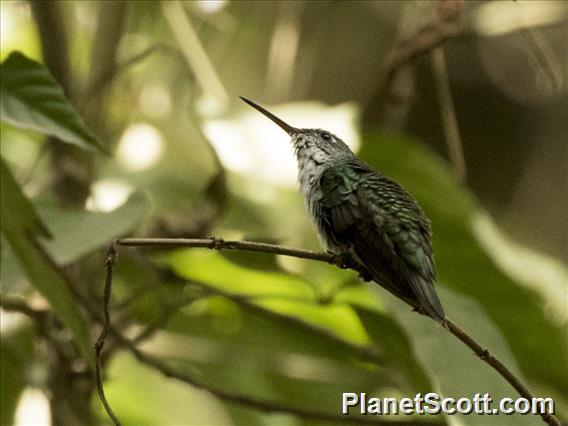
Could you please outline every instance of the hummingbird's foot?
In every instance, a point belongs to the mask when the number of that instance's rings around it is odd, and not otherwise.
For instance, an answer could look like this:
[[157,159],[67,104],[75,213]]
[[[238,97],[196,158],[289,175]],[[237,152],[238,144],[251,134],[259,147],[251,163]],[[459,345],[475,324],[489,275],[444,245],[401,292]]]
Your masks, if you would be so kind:
[[415,312],[422,315],[424,314],[424,312],[421,308],[415,307],[414,307],[410,310],[413,312]]
[[351,269],[357,271],[359,274],[359,278],[366,282],[372,281],[373,277],[366,267],[355,259],[349,252],[335,253],[328,251],[329,253],[334,255],[335,259],[334,263],[342,269]]
[[358,266],[352,255],[347,252],[335,253],[328,250],[328,253],[334,256],[334,260],[333,261],[336,265],[342,269],[358,269],[357,266]]
[[431,317],[431,315],[422,307],[414,307],[413,309],[412,307],[412,312],[416,312],[421,315],[428,316],[426,317]]
[[358,272],[359,272],[359,278],[363,280],[364,282],[368,282],[373,281],[373,278],[370,272],[365,268],[361,266],[361,267]]

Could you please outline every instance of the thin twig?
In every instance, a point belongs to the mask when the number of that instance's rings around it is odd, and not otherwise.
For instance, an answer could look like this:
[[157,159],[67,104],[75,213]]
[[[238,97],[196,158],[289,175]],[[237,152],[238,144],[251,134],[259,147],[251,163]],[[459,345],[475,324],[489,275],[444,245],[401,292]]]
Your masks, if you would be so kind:
[[262,318],[268,318],[283,325],[288,328],[300,328],[305,332],[313,333],[326,340],[332,342],[339,347],[349,350],[353,354],[360,360],[378,365],[384,364],[385,360],[379,350],[371,346],[358,345],[343,339],[331,332],[322,328],[317,327],[294,316],[281,313],[265,308],[260,305],[250,301],[250,298],[229,293],[213,287],[204,283],[193,280],[190,283],[200,286],[208,291],[212,294],[221,296],[239,305],[242,309]]
[[117,76],[155,53],[167,53],[183,62],[183,58],[176,49],[167,45],[159,44],[149,47],[137,54],[114,67],[105,70],[102,75],[92,82],[89,85],[85,90],[78,107],[78,111],[82,111],[96,99],[106,91],[108,85],[112,83]]
[[441,118],[450,160],[452,165],[455,176],[458,181],[464,183],[467,171],[464,157],[462,140],[461,140],[457,118],[449,82],[445,52],[444,53],[443,47],[439,46],[431,51],[431,55],[433,64],[433,69],[436,82],[438,99],[441,111]]
[[39,310],[34,308],[27,304],[23,298],[17,297],[2,296],[0,299],[0,306],[3,310],[11,312],[15,312],[20,313],[29,317],[36,322],[41,324],[45,322],[45,316],[48,311]]
[[162,2],[162,10],[167,23],[171,30],[196,79],[205,92],[214,96],[222,103],[227,102],[228,98],[227,92],[192,24],[190,18],[187,14],[181,2],[177,1],[171,1],[169,2]]
[[[386,58],[379,77],[379,85],[369,104],[374,105],[372,112],[374,122],[378,116],[382,120],[390,106],[395,102],[400,102],[394,94],[393,86],[400,72],[409,64],[421,55],[439,47],[449,39],[455,38],[464,33],[465,29],[459,19],[461,12],[458,2],[446,2],[442,1],[438,3],[437,15],[411,35],[398,41]],[[452,7],[449,3],[453,3],[457,7]]]
[[387,60],[385,68],[386,70],[386,78],[385,85],[389,86],[399,70],[420,55],[433,49],[444,43],[447,39],[455,37],[463,32],[463,27],[457,23],[453,22],[433,22],[426,25],[419,30],[410,38],[401,40],[396,47]]
[[563,88],[565,79],[562,71],[563,67],[554,53],[550,48],[547,42],[541,34],[534,31],[530,26],[523,24],[522,20],[521,5],[516,3],[518,12],[517,17],[519,28],[519,33],[522,39],[526,44],[531,55],[530,60],[546,79],[549,85],[547,95],[558,95]]
[[400,422],[386,421],[365,417],[341,416],[297,407],[293,407],[275,402],[258,399],[212,387],[209,385],[198,381],[189,375],[172,368],[168,365],[157,358],[149,355],[124,341],[120,342],[125,344],[125,348],[131,352],[136,358],[140,362],[152,367],[167,377],[175,379],[199,389],[204,390],[224,400],[236,403],[262,411],[269,412],[277,412],[295,415],[299,417],[343,423],[379,425],[386,425],[391,426],[394,424],[402,426],[439,425],[444,422],[434,422],[404,421]]
[[[132,238],[120,239],[116,241],[117,245],[171,248],[176,247],[198,247],[221,250],[240,250],[270,253],[320,261],[345,267],[345,263],[341,256],[331,253],[317,252],[270,244],[248,241],[226,241],[219,238],[212,237],[205,239],[190,239]],[[524,397],[532,400],[534,396],[527,386],[497,358],[479,344],[476,340],[446,317],[443,323],[444,327],[472,350],[478,357],[489,365],[496,371]],[[559,426],[560,422],[553,414],[541,413],[543,420],[550,425]],[[361,273],[360,269],[347,266]],[[402,300],[409,305],[409,300]]]
[[[446,317],[443,324],[454,336],[471,348],[476,355],[492,367],[514,387],[518,391],[520,395],[527,399],[532,400],[534,396],[524,383],[523,383],[498,359],[486,349],[485,349],[476,341],[462,329]],[[560,426],[560,422],[554,415],[546,413],[541,413],[541,416],[546,423],[556,426]]]
[[116,252],[113,244],[111,244],[107,254],[107,259],[105,265],[106,274],[103,301],[103,327],[99,336],[94,346],[95,352],[95,372],[97,389],[100,398],[108,415],[116,426],[120,426],[121,423],[113,411],[105,396],[102,378],[101,353],[104,346],[107,335],[111,326],[108,306],[110,299],[113,275],[113,270],[116,259]]
[[274,254],[284,255],[298,258],[316,260],[326,262],[332,264],[336,264],[340,261],[340,257],[336,254],[319,252],[289,247],[273,244],[249,241],[225,240],[223,238],[212,237],[203,239],[181,238],[126,238],[116,240],[116,244],[123,246],[150,247],[172,248],[179,247],[184,247],[207,248],[219,250],[235,250],[259,252]]

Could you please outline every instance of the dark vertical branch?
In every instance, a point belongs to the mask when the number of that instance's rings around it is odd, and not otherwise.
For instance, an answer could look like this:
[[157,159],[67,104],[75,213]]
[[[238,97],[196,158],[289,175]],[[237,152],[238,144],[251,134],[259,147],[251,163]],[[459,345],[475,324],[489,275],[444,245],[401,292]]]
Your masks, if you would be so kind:
[[440,104],[442,126],[443,128],[450,161],[455,176],[458,181],[464,183],[467,171],[466,166],[456,113],[452,96],[449,80],[445,53],[442,47],[438,47],[432,50],[431,54],[439,104]]
[[449,39],[457,37],[464,32],[464,28],[459,20],[463,6],[463,0],[439,0],[435,7],[434,15],[429,21],[410,36],[399,39],[385,59],[379,82],[378,88],[370,101],[363,118],[366,123],[377,125],[384,121],[388,111],[401,101],[394,95],[394,88],[402,70],[419,56],[441,46]]
[[63,4],[59,2],[52,2],[35,0],[31,2],[31,8],[33,16],[37,24],[39,33],[43,59],[45,64],[62,87],[67,97],[72,97],[72,84],[68,52],[69,46],[66,21],[62,9]]
[[96,384],[99,397],[102,402],[107,413],[116,426],[122,425],[113,411],[105,396],[102,375],[102,368],[101,355],[110,327],[110,317],[108,307],[110,300],[113,275],[113,270],[116,260],[116,252],[113,244],[112,243],[107,253],[107,259],[105,263],[105,271],[106,271],[104,292],[103,299],[103,327],[99,336],[94,346],[95,352],[95,363],[96,367],[95,376]]
[[[68,27],[63,8],[64,3],[60,2],[42,1],[37,0],[31,2],[32,13],[39,31],[43,60],[57,81],[62,86],[67,97],[73,101],[75,92],[69,57]],[[49,184],[50,188],[62,205],[77,206],[82,206],[88,195],[91,176],[91,161],[90,156],[74,146],[64,143],[52,137],[48,137],[46,143],[51,154],[52,176]]]
[[[129,2],[119,1],[112,1],[108,2],[100,2],[98,6],[99,9],[96,30],[92,44],[92,48],[90,62],[91,66],[86,87],[86,91],[106,76],[111,76],[115,74],[118,68],[117,61],[117,53],[121,38],[125,29],[130,6]],[[95,98],[88,105],[86,117],[87,122],[93,129],[97,133],[104,137],[104,122],[105,118],[104,113],[105,109],[104,107],[106,96],[108,86],[102,86],[100,92],[95,94]]]

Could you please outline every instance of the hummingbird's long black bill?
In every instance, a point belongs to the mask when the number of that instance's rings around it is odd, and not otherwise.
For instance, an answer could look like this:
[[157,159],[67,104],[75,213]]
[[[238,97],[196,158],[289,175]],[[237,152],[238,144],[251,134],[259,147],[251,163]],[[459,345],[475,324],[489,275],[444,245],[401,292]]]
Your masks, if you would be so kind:
[[241,96],[240,97],[242,100],[266,116],[285,131],[291,136],[299,132],[299,129],[293,127],[283,121],[265,109],[248,99]]

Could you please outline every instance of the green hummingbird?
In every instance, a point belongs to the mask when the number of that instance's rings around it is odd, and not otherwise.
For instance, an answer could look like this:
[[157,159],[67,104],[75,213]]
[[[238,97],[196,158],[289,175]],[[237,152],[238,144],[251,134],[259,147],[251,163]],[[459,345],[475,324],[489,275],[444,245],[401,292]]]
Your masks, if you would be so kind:
[[321,238],[329,250],[351,259],[361,266],[373,280],[398,297],[403,299],[421,313],[442,323],[446,315],[434,287],[436,274],[431,243],[431,224],[415,199],[399,184],[356,157],[350,148],[338,137],[322,129],[301,129],[293,127],[249,99],[240,98],[266,116],[290,135],[298,165],[298,182],[306,204]]

